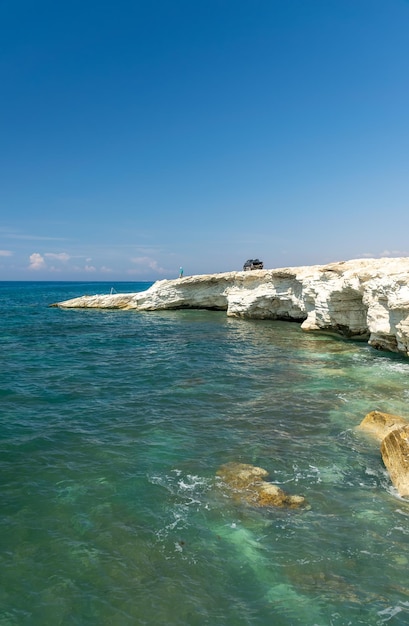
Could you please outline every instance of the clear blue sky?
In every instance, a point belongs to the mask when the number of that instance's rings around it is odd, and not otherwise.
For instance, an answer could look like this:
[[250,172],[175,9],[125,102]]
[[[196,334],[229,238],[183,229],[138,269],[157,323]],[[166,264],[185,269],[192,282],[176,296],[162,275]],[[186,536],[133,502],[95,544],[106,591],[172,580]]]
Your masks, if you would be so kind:
[[409,0],[0,0],[0,280],[150,280],[177,277],[180,264],[188,275],[240,269],[247,258],[260,257],[268,268],[320,263],[369,256],[409,256]]

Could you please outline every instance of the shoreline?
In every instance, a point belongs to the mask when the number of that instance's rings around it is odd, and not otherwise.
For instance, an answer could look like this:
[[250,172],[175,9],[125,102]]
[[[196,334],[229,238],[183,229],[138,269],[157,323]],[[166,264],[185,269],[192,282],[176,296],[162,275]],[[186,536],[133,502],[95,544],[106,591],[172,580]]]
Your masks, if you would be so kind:
[[144,311],[190,309],[223,310],[230,317],[292,321],[300,323],[303,330],[332,332],[349,339],[365,341],[374,348],[409,356],[409,257],[402,258],[358,259],[321,265],[197,275],[171,280],[159,280],[144,292],[85,296],[49,305],[60,309],[79,308],[93,308]]

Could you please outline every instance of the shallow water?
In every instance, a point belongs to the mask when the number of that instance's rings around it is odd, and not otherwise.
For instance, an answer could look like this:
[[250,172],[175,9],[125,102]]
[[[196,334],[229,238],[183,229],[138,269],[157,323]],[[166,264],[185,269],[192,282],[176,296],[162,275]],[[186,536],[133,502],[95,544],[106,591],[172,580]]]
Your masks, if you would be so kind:
[[[94,625],[251,626],[256,625],[293,626],[402,625],[409,623],[409,502],[397,496],[384,470],[377,445],[355,430],[367,412],[376,409],[408,416],[409,360],[329,336],[303,333],[297,324],[229,319],[223,312],[190,311],[137,313],[132,311],[60,310],[47,305],[86,293],[109,293],[111,283],[0,283],[1,330],[0,335],[0,481],[2,502],[0,544],[0,626]],[[271,480],[291,494],[304,494],[309,505],[299,510],[252,509],[229,500],[215,476],[218,466],[229,461],[252,463],[269,470]],[[148,284],[115,284],[116,291],[139,291]]]

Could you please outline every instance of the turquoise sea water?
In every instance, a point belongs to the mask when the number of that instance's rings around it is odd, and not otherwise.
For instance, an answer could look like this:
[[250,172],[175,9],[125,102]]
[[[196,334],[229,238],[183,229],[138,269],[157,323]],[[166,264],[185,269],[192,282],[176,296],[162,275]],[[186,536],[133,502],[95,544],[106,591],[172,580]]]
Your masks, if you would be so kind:
[[[1,497],[0,568],[0,626],[91,625],[251,626],[262,625],[287,626],[405,625],[409,623],[409,502],[398,497],[384,470],[377,445],[354,430],[368,411],[376,409],[409,416],[409,360],[328,336],[303,333],[297,324],[229,319],[223,312],[189,311],[136,313],[131,311],[61,310],[47,305],[87,293],[110,293],[111,283],[0,283],[1,326],[0,331],[0,475]],[[299,510],[250,508],[229,500],[215,476],[219,465],[232,461],[256,464],[269,471],[271,480],[289,493],[305,495],[309,505]],[[141,291],[148,283],[114,284],[116,291]]]

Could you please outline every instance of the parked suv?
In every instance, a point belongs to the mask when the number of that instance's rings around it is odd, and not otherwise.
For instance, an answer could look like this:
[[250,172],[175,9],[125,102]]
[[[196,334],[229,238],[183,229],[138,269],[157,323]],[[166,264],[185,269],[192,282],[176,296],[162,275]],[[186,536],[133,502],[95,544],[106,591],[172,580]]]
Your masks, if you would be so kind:
[[244,263],[243,270],[246,271],[263,269],[263,262],[258,259],[249,259]]

